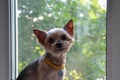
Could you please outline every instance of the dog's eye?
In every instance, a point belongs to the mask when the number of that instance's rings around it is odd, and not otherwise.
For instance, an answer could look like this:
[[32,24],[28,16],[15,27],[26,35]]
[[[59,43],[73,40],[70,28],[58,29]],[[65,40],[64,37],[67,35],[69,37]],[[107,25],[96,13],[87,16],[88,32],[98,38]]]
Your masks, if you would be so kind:
[[50,38],[49,41],[49,43],[54,43],[56,41],[52,38]]
[[62,40],[66,40],[66,35],[62,35],[61,38]]

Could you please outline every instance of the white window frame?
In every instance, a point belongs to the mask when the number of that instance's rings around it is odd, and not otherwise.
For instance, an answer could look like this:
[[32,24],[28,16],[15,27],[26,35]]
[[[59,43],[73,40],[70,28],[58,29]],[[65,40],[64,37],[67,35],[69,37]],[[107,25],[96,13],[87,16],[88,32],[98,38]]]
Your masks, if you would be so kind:
[[17,73],[18,64],[17,66],[18,61],[17,63],[18,59],[17,61],[18,57],[18,45],[17,47],[18,41],[18,37],[17,36],[18,32],[17,29],[18,31],[17,26],[17,16],[16,18],[17,14],[16,12],[17,8],[17,0],[8,0],[9,2],[8,1],[9,11],[9,59],[10,63],[9,61],[10,65],[9,63],[10,69],[10,71],[9,71],[11,75],[10,74],[11,80],[16,80],[17,75],[18,71]]
[[[13,61],[13,64],[15,60],[13,56],[14,55],[16,51],[14,41],[13,41],[16,36],[14,35],[14,31],[13,26],[15,26],[15,24],[13,24],[13,22],[15,18],[12,11],[13,9],[14,3],[11,2],[14,0],[0,0],[0,80],[15,80],[16,74],[17,73],[12,71],[14,71],[16,67],[12,67],[14,68],[10,67],[13,66],[12,63]],[[108,0],[107,17],[107,80],[120,80],[120,62],[119,64],[120,58],[120,11],[119,9],[120,5],[120,0]],[[15,76],[12,76],[13,75]]]

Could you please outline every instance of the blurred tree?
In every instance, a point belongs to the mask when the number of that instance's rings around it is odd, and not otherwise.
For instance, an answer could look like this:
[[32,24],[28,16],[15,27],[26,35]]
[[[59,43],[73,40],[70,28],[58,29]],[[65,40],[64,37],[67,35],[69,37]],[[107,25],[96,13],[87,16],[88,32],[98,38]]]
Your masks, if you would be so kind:
[[39,29],[43,29],[48,30],[51,28],[58,27],[62,27],[69,19],[73,19],[74,20],[75,30],[75,41],[74,45],[68,54],[66,68],[67,66],[67,73],[65,79],[66,80],[96,80],[100,78],[103,80],[105,80],[106,72],[106,9],[102,7],[98,0],[34,0],[18,0],[18,12],[17,10],[18,16],[18,48],[19,62],[18,64],[19,68],[19,72],[29,63],[40,56],[44,54],[44,51],[40,45],[36,42],[36,38],[32,31],[32,30],[36,28]]

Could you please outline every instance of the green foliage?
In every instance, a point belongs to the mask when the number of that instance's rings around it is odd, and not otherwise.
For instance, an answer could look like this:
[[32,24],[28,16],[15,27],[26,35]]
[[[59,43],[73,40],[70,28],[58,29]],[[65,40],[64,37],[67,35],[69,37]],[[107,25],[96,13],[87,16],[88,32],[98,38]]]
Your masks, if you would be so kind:
[[95,80],[99,78],[103,80],[105,80],[104,78],[106,75],[106,26],[106,9],[102,8],[100,4],[99,4],[97,0],[34,0],[18,0],[18,42],[19,62],[18,64],[19,68],[19,72],[29,63],[40,56],[44,54],[45,51],[43,49],[39,44],[37,41],[35,36],[32,31],[34,29],[43,29],[48,30],[51,28],[58,27],[62,27],[69,19],[73,19],[75,27],[75,41],[73,46],[69,52],[68,54],[66,68],[67,70],[65,80]]

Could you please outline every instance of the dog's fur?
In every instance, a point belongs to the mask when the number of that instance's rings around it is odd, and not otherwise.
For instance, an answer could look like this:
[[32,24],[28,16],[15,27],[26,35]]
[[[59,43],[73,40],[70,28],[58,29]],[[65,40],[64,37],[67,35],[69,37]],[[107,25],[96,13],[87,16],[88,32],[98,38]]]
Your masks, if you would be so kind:
[[33,62],[26,67],[25,68],[19,75],[17,79],[18,80],[64,80],[65,70],[65,68],[63,68],[61,69],[63,73],[63,76],[58,76],[58,73],[59,69],[54,69],[56,68],[52,67],[45,62],[45,58],[46,58],[51,62],[56,65],[61,66],[61,65],[65,65],[66,61],[66,57],[67,53],[71,47],[73,43],[74,39],[73,37],[74,33],[73,20],[71,20],[62,28],[55,28],[48,31],[36,30],[38,29],[33,30],[33,31],[38,39],[39,43],[42,45],[46,52],[45,54],[38,59]]

